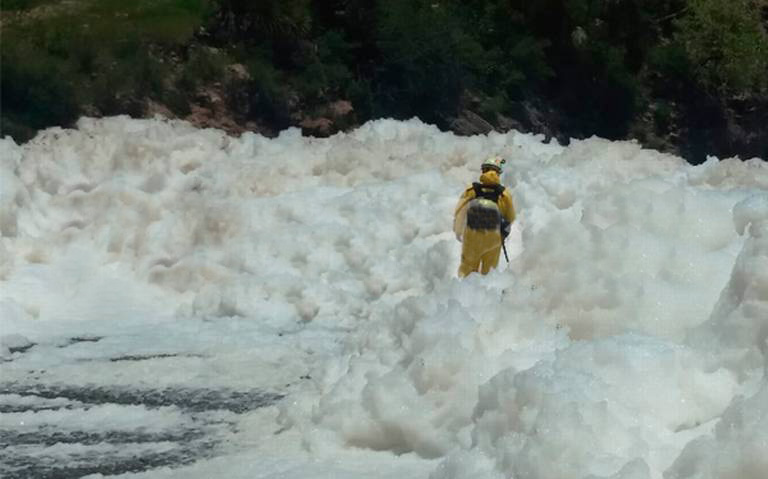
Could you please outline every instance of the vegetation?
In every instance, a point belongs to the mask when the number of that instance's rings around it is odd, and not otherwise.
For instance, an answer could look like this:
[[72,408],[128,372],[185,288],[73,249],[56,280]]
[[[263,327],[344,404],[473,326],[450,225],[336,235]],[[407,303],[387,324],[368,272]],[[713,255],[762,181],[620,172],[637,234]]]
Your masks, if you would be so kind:
[[[651,146],[679,152],[698,162],[704,152],[768,156],[768,127],[763,124],[768,105],[768,0],[368,0],[66,0],[5,0],[2,4],[2,46],[0,53],[2,88],[0,133],[24,141],[41,128],[53,125],[70,126],[80,115],[147,114],[149,101],[185,117],[207,87],[223,91],[236,121],[278,130],[323,113],[332,102],[345,99],[353,105],[356,124],[377,117],[409,118],[415,116],[447,129],[468,109],[499,129],[508,124],[565,138],[597,135],[613,139],[636,138]],[[242,64],[247,76],[233,80],[226,69],[233,64]],[[734,139],[733,131],[759,130]],[[339,121],[334,128],[351,126]]]

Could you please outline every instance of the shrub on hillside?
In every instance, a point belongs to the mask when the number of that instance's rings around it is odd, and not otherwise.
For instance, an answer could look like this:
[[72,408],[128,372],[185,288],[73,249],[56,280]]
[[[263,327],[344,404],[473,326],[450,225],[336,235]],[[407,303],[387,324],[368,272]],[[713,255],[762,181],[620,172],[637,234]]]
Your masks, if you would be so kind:
[[[2,134],[10,134],[19,141],[27,140],[31,131],[53,125],[68,126],[80,115],[84,107],[94,108],[104,114],[130,113],[142,114],[141,101],[147,97],[162,97],[169,68],[152,50],[182,45],[190,39],[208,11],[207,1],[201,0],[139,0],[127,3],[115,0],[85,0],[76,4],[50,3],[44,12],[27,11],[8,17],[3,26],[2,59],[3,70],[2,93]],[[17,2],[19,6],[28,9],[42,2]]]
[[762,8],[766,8],[765,2],[750,0],[688,0],[688,11],[677,22],[678,32],[675,37],[686,53],[695,73],[697,81],[707,90],[716,94],[753,94],[765,90],[768,85],[768,33],[762,17]]

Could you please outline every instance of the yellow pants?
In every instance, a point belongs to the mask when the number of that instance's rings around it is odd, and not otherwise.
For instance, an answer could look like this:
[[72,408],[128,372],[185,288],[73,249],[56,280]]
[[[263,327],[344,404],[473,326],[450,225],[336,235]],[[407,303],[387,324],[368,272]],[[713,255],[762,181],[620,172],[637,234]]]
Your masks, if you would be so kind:
[[486,274],[498,264],[502,243],[500,232],[493,230],[475,230],[467,228],[464,233],[462,245],[462,252],[461,263],[458,273],[460,277],[464,277],[473,272],[479,272],[482,274]]

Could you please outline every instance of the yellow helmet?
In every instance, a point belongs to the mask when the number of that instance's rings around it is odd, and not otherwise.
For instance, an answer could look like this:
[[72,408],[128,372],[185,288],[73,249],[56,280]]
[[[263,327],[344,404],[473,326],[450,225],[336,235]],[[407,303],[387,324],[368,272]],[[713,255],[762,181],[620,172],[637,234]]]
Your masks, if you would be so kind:
[[502,173],[502,168],[506,161],[505,159],[500,156],[496,155],[488,158],[482,163],[481,168],[482,171],[487,171],[488,169],[492,169],[496,171],[500,174]]

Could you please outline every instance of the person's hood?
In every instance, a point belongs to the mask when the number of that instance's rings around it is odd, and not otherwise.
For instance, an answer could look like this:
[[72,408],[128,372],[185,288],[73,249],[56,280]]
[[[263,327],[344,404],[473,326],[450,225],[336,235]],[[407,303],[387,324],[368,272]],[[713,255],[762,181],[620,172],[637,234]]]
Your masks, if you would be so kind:
[[482,173],[479,179],[482,184],[500,184],[500,179],[499,174],[494,170],[489,170],[484,173]]

